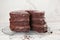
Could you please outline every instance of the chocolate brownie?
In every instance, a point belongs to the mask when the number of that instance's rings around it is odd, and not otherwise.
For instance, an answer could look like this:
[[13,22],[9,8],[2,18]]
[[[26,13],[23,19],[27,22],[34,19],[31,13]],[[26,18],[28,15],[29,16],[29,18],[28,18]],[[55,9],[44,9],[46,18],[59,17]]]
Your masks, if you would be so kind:
[[45,12],[43,12],[36,10],[26,10],[29,14],[30,12],[30,15],[31,19],[30,17],[31,24],[30,22],[32,30],[36,31],[41,33],[42,31],[42,33],[47,32],[47,26],[45,20]]
[[45,17],[43,16],[45,16],[45,12],[43,12],[36,10],[20,10],[18,11],[14,11],[10,12],[10,20],[9,18],[10,24],[10,28],[12,31],[19,32],[29,32],[30,30],[31,29],[37,32],[43,33],[47,32],[47,25],[45,21]]
[[27,12],[19,10],[20,11],[14,11],[10,12],[10,20],[9,18],[10,24],[10,28],[12,31],[19,32],[28,32],[30,29],[30,24],[29,26],[30,19],[29,21],[30,16],[31,15]]

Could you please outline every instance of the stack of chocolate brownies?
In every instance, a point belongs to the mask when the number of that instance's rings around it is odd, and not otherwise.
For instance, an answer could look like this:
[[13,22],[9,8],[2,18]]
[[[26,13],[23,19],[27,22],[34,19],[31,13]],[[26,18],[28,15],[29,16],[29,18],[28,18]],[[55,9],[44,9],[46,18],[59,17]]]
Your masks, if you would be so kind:
[[44,33],[47,32],[47,25],[45,21],[45,16],[44,18],[45,13],[43,12],[41,12],[37,10],[21,10],[17,11],[14,11],[10,12],[10,28],[12,31],[19,32],[29,32],[30,30],[35,31],[40,33]]
[[37,10],[26,10],[29,14],[30,12],[31,19],[30,17],[31,23],[32,24],[30,24],[33,31],[37,31],[38,32],[43,33],[47,32],[47,25],[45,21],[45,16],[44,18],[45,13],[43,12],[41,12]]
[[30,27],[29,23],[30,19],[29,21],[30,14],[27,12],[23,11],[19,10],[21,11],[14,11],[10,12],[10,28],[12,31],[19,32],[29,32],[30,31]]

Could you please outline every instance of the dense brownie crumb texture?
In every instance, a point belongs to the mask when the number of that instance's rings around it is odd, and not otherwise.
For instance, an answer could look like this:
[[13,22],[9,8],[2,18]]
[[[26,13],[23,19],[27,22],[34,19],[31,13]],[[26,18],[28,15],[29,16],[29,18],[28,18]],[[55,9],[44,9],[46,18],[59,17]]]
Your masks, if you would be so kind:
[[35,31],[40,33],[44,33],[47,32],[47,25],[45,19],[45,12],[42,12],[38,10],[17,10],[19,11],[14,11],[10,12],[10,18],[9,19],[10,23],[10,27],[11,31],[20,32],[29,32],[30,30]]

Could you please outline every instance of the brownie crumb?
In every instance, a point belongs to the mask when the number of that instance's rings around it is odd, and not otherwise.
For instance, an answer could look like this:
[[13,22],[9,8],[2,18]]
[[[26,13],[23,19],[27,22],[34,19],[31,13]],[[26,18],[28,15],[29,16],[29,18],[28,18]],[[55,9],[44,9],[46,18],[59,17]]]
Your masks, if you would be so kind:
[[54,32],[49,32],[52,33]]

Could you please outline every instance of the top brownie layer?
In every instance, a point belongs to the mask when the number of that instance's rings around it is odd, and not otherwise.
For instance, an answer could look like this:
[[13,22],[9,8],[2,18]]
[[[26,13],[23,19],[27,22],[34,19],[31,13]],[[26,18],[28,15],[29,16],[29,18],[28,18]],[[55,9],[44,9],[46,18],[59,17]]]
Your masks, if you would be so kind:
[[11,14],[29,14],[27,12],[22,10],[17,10],[19,11],[13,11],[9,13]]
[[13,18],[29,18],[30,14],[28,12],[22,11],[14,11],[10,12],[10,17]]
[[44,17],[44,12],[41,12],[37,10],[26,10],[27,12],[31,14],[32,18],[35,18],[33,17],[37,18]]

